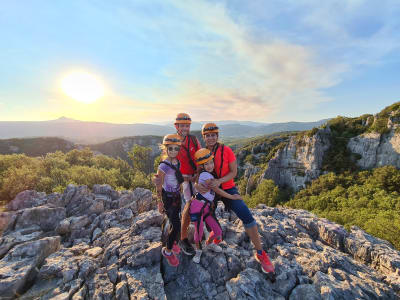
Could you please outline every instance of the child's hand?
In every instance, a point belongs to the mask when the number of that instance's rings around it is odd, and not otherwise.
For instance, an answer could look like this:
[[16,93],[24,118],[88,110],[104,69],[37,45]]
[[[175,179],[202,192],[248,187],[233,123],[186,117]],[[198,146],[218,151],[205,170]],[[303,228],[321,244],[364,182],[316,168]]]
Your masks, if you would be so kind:
[[233,200],[243,200],[241,196],[242,195],[236,194],[235,195],[231,195],[233,196]]
[[164,213],[164,208],[163,203],[164,202],[160,201],[158,203],[158,210],[160,214]]
[[212,185],[213,181],[213,180],[214,179],[207,179],[205,182],[206,185],[209,189],[211,185]]

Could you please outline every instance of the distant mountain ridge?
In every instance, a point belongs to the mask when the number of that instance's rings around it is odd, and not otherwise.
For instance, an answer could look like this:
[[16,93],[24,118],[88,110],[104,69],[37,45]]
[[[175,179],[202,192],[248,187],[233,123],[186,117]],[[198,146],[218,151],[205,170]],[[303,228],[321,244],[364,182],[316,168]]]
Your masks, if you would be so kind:
[[[4,139],[0,139],[0,155],[13,154],[24,154],[31,157],[44,156],[49,153],[60,151],[65,153],[74,149],[80,150],[88,147],[96,154],[102,154],[116,158],[120,158],[126,161],[129,161],[127,152],[131,150],[134,145],[138,145],[151,148],[153,156],[159,155],[161,151],[159,145],[162,141],[162,136],[147,135],[145,136],[132,136],[113,139],[103,143],[89,144],[80,144],[71,142],[61,138],[53,137],[22,138]],[[203,143],[200,131],[192,131],[191,134],[197,137],[201,143]]]
[[[0,139],[43,137],[60,137],[76,143],[87,144],[92,144],[105,142],[114,139],[129,136],[139,136],[152,135],[161,136],[175,131],[173,124],[169,125],[145,124],[140,123],[132,124],[120,124],[101,122],[90,122],[71,119],[64,116],[55,120],[43,121],[0,121]],[[326,123],[327,119],[314,122],[297,122],[275,123],[268,124],[249,121],[222,121],[217,123],[220,128],[222,133],[222,137],[242,138],[268,134],[285,131],[299,131],[308,130]],[[192,130],[200,130],[203,123],[193,121]]]

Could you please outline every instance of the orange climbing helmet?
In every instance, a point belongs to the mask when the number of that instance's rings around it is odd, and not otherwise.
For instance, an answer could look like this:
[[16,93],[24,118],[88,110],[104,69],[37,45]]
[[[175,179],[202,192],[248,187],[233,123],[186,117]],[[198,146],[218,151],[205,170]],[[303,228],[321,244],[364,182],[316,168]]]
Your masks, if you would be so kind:
[[167,134],[163,139],[163,145],[181,145],[181,137],[177,134]]
[[207,123],[202,126],[202,134],[203,136],[208,133],[217,133],[217,134],[219,133],[219,129],[217,125],[214,123]]
[[186,113],[178,113],[176,117],[175,124],[191,124],[191,120],[190,116]]
[[199,165],[203,164],[213,159],[214,157],[214,156],[210,150],[205,148],[201,148],[195,152],[195,162]]

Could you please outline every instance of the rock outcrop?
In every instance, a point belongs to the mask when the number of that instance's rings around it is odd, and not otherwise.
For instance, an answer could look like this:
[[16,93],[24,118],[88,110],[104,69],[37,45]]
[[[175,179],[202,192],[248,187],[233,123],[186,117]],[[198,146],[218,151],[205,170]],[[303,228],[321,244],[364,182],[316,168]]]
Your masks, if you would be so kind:
[[275,184],[281,187],[289,187],[296,191],[304,187],[309,182],[319,177],[322,173],[322,168],[323,156],[330,146],[330,129],[328,127],[324,129],[319,129],[313,136],[304,135],[299,138],[299,136],[292,136],[286,146],[278,150],[274,157],[268,162],[268,166],[261,176],[260,181],[264,179],[270,179],[274,180]]
[[[397,299],[400,295],[400,254],[388,242],[372,237],[354,226],[349,233],[341,226],[319,218],[306,211],[260,206],[253,211],[265,249],[269,252],[276,269],[276,281],[273,283],[265,277],[253,255],[253,248],[239,220],[219,206],[216,211],[223,230],[222,254],[205,250],[199,264],[193,263],[190,257],[181,254],[179,258],[181,262],[177,268],[171,268],[161,256],[161,224],[164,217],[155,210],[150,191],[138,189],[132,192],[116,192],[106,185],[93,187],[93,193],[83,186],[79,187],[70,185],[62,195],[54,194],[45,196],[31,191],[18,196],[10,206],[19,208],[0,215],[4,231],[0,239],[0,299],[13,299],[17,296],[21,299],[283,299]],[[36,213],[46,219],[38,218]]]
[[370,169],[380,167],[387,165],[392,165],[400,169],[400,133],[396,129],[392,129],[389,133],[385,134],[375,133],[366,133],[350,139],[348,146],[349,150],[360,155],[361,158],[357,161],[357,165],[363,169]]

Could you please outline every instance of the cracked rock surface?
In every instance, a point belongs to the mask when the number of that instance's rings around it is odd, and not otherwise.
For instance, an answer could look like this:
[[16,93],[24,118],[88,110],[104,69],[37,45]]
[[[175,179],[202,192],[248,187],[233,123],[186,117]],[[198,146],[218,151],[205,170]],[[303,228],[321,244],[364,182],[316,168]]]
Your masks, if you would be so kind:
[[155,209],[150,191],[139,188],[132,192],[118,192],[106,185],[95,186],[91,192],[87,187],[70,185],[62,195],[56,194],[46,195],[32,191],[24,191],[9,204],[10,210],[0,214],[0,222],[3,232],[0,238],[0,299],[122,299],[400,299],[400,253],[387,242],[371,236],[356,227],[347,232],[342,226],[317,217],[307,211],[260,206],[253,211],[265,250],[269,253],[276,268],[276,280],[273,284],[262,272],[253,255],[254,250],[239,220],[221,207],[216,211],[223,230],[222,254],[204,250],[199,264],[194,264],[189,256],[179,255],[180,265],[176,268],[170,267],[161,255],[161,224],[164,218]]

